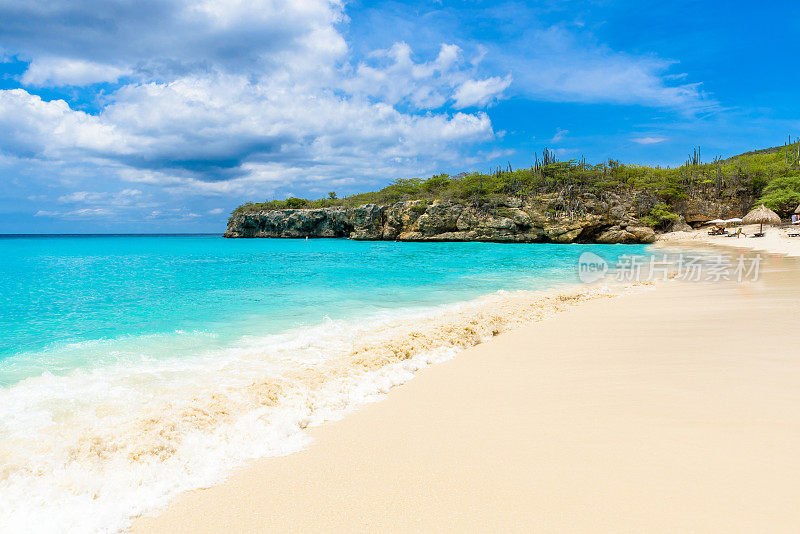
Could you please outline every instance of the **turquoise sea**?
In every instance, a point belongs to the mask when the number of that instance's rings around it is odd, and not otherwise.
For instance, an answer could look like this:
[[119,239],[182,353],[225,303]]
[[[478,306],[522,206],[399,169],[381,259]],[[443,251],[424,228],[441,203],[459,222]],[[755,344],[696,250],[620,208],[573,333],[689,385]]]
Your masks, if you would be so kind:
[[[0,236],[0,468],[0,531],[21,531],[35,523],[39,532],[104,532],[122,530],[131,516],[161,506],[178,492],[217,482],[248,459],[292,452],[309,444],[305,428],[342,416],[362,403],[377,400],[391,387],[411,378],[417,369],[455,355],[464,331],[481,337],[481,318],[507,316],[512,327],[536,306],[536,293],[578,284],[577,258],[587,250],[596,253],[613,266],[621,255],[643,254],[646,246],[368,242],[339,239],[299,240],[230,240],[215,236]],[[391,359],[399,350],[409,358]]]
[[274,334],[291,328],[319,324],[325,319],[364,318],[381,311],[442,304],[470,299],[499,290],[538,290],[577,282],[577,259],[585,250],[597,251],[612,263],[621,254],[643,253],[644,246],[617,246],[536,244],[363,242],[340,239],[298,240],[231,240],[213,236],[49,236],[0,238],[0,332],[0,386],[46,372],[55,373],[112,363],[120,358],[177,357],[214,346],[224,346],[246,335]]

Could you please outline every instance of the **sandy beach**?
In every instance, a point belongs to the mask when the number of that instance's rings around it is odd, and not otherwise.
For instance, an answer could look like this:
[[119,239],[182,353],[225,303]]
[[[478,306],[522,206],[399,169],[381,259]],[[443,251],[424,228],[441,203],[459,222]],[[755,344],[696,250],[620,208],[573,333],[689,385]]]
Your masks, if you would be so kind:
[[[660,236],[659,243],[664,244],[681,244],[690,245],[699,243],[716,246],[732,247],[747,250],[777,254],[782,254],[793,257],[800,257],[800,237],[789,237],[790,233],[800,233],[800,226],[793,226],[786,228],[764,227],[765,236],[760,238],[742,237],[712,236],[708,235],[708,227],[687,232],[673,232]],[[741,228],[748,237],[759,231],[759,225],[746,225]],[[738,228],[729,228],[729,233],[735,232]]]
[[[565,532],[795,532],[800,526],[800,511],[797,506],[800,433],[800,361],[796,358],[800,307],[800,263],[784,253],[800,254],[800,238],[767,237],[719,244],[759,247],[766,253],[759,281],[746,284],[663,282],[655,290],[588,302],[539,323],[514,330],[421,372],[408,383],[392,390],[384,401],[367,406],[340,421],[312,429],[313,445],[298,454],[256,461],[219,486],[187,493],[158,515],[136,519],[132,532],[526,531]],[[708,241],[688,234],[663,241],[668,245]]]

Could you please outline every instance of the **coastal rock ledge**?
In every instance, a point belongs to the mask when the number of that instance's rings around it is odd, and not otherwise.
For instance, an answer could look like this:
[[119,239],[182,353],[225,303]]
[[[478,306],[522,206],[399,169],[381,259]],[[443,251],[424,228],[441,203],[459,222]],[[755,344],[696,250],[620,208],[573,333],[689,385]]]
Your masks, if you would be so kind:
[[284,209],[243,213],[231,217],[224,238],[331,238],[346,237],[359,240],[430,241],[453,241],[587,243],[652,243],[656,237],[653,229],[641,223],[635,215],[634,208],[615,199],[599,199],[588,193],[582,200],[579,211],[566,209],[557,199],[538,199],[532,202],[510,197],[490,204],[462,203],[447,201],[408,201],[387,205],[366,204],[355,207],[333,207],[310,209]]

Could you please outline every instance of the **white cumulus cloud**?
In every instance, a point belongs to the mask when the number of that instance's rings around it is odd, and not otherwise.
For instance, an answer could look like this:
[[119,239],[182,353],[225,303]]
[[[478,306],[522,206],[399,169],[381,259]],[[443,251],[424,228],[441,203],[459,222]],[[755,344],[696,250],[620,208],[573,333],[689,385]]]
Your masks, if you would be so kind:
[[492,77],[480,80],[466,80],[458,87],[454,94],[455,103],[455,107],[461,109],[469,107],[483,107],[497,98],[508,88],[512,81],[512,77],[509,75],[502,78],[498,77]]
[[124,75],[129,74],[130,70],[82,60],[59,58],[42,58],[33,60],[23,75],[21,80],[24,85],[39,86],[82,86],[102,82],[114,82]]

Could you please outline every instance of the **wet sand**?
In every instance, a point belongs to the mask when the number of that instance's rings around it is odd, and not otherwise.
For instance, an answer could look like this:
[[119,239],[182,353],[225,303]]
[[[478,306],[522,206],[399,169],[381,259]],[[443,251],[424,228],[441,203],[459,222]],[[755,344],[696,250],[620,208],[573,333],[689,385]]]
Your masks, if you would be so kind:
[[800,478],[800,346],[800,268],[799,261],[768,253],[760,281],[750,284],[665,282],[655,290],[612,299],[591,301],[542,322],[511,331],[422,372],[412,381],[391,391],[387,398],[339,421],[311,430],[315,441],[309,449],[288,456],[255,461],[222,485],[186,494],[157,516],[137,519],[133,532],[361,532],[376,531],[715,532],[794,532],[800,529]]

